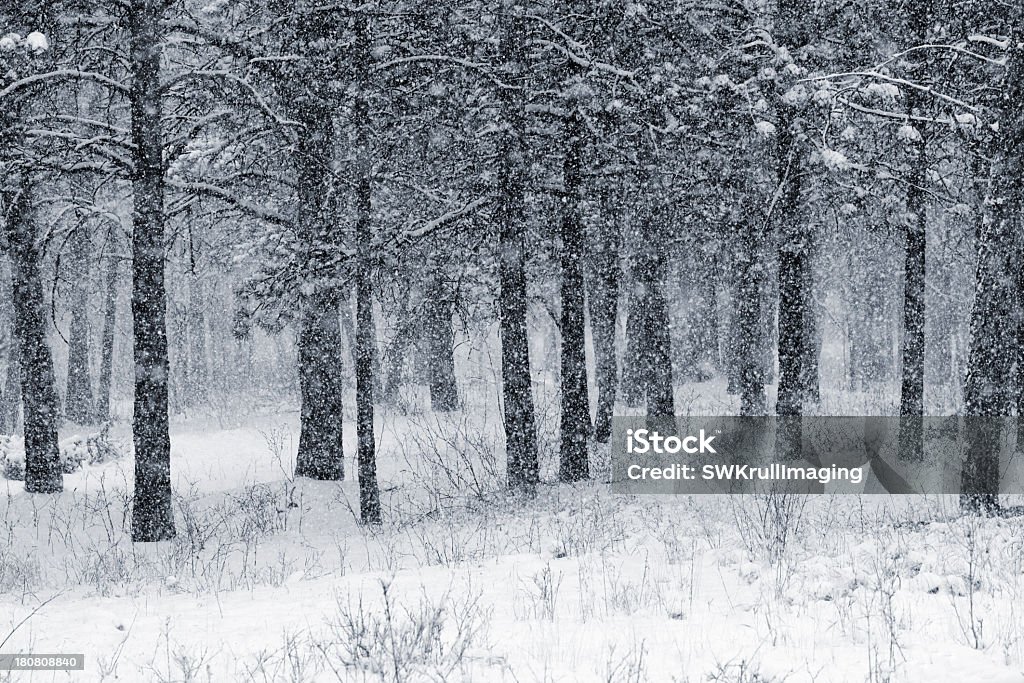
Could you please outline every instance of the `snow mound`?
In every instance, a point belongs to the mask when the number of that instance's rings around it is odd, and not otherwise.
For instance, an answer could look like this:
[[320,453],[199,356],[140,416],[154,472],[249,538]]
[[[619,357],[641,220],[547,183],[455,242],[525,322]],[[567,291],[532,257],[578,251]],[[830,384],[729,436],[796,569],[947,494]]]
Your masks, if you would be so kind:
[[49,50],[50,46],[48,39],[44,34],[38,31],[34,31],[29,33],[25,40],[27,46],[30,51],[37,54],[40,54]]

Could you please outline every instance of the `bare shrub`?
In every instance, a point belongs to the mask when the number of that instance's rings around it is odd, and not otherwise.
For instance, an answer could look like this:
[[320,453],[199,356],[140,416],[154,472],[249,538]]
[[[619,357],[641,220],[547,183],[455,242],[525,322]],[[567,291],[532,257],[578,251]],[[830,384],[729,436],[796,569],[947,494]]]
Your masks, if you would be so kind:
[[[487,616],[479,604],[480,594],[470,592],[459,599],[449,591],[434,601],[425,595],[414,605],[402,607],[395,598],[390,581],[380,580],[383,608],[381,612],[367,610],[361,595],[354,603],[338,601],[338,614],[331,626],[332,638],[320,645],[327,658],[337,656],[344,669],[354,672],[368,672],[395,683],[412,680],[419,676],[431,675],[440,680],[447,680],[453,673],[467,666],[467,652],[486,639]],[[347,680],[339,671],[340,680]]]

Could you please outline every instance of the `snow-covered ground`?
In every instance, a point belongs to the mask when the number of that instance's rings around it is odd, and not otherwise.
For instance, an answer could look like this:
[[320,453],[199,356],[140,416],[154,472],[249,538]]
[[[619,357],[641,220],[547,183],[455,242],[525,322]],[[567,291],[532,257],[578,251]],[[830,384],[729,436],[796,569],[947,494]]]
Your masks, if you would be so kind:
[[354,478],[339,484],[290,479],[298,433],[295,414],[261,416],[236,430],[178,423],[172,437],[178,537],[173,543],[132,547],[124,521],[132,475],[130,458],[85,468],[66,478],[66,492],[56,497],[26,496],[19,482],[0,481],[0,639],[3,652],[84,653],[86,672],[0,673],[4,680],[237,681],[730,681],[1024,681],[1024,523],[1018,518],[961,518],[955,499],[840,496],[629,497],[614,495],[599,481],[578,486],[544,485],[535,501],[516,501],[494,492],[501,475],[500,424],[493,416],[392,415],[379,420],[380,469],[387,524],[373,533],[356,524],[357,488]]

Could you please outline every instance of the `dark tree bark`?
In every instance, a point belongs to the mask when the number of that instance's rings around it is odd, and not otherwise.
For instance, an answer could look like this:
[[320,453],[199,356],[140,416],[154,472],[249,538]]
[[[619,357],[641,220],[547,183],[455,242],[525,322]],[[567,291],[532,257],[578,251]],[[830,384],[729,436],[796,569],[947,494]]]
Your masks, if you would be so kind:
[[110,419],[111,414],[110,405],[111,399],[113,363],[115,344],[115,335],[117,319],[117,309],[119,270],[119,264],[116,255],[112,254],[108,256],[105,287],[105,304],[101,351],[101,362],[96,410],[97,418],[102,421]]
[[[1018,315],[1016,330],[1016,342],[1017,346],[1016,359],[1015,407],[1016,421],[1016,449],[1018,453],[1024,452],[1024,315]],[[1024,311],[1024,269],[1018,268],[1016,282],[1016,306],[1018,311]],[[1024,261],[1024,247],[1018,246],[1019,251],[1018,262]]]
[[372,239],[371,211],[372,207],[372,171],[369,98],[370,43],[371,37],[367,15],[364,11],[357,20],[355,54],[359,91],[354,102],[353,117],[356,139],[355,157],[357,166],[356,225],[357,263],[355,272],[356,306],[356,379],[358,466],[361,520],[363,524],[376,525],[381,524],[381,505],[377,478],[374,427],[374,364],[376,340],[372,309],[372,292],[370,280]]
[[1017,302],[1009,282],[1014,269],[1019,267],[1014,256],[1013,242],[1016,236],[1011,232],[1018,219],[1006,208],[992,206],[990,217],[994,223],[979,229],[975,297],[971,317],[971,337],[964,397],[965,401],[967,453],[962,482],[962,507],[975,511],[991,511],[999,509],[999,464],[1002,418],[1011,414],[1012,406],[1009,389],[1013,380],[1012,367],[1016,337],[1016,325],[1013,319]]
[[[801,417],[810,384],[808,362],[810,358],[811,330],[806,328],[809,320],[810,255],[812,248],[812,236],[806,223],[802,185],[806,152],[798,112],[780,98],[777,103],[779,121],[776,165],[779,182],[779,190],[774,219],[778,235],[778,357],[779,373],[776,411],[779,416]],[[776,31],[782,43],[792,51],[806,45],[809,39],[809,20],[815,16],[808,0],[777,0]]]
[[[901,401],[900,406],[901,426],[901,458],[919,461],[923,456],[923,439],[921,419],[923,414],[925,347],[926,232],[927,228],[928,195],[926,190],[928,165],[927,146],[927,124],[916,122],[921,138],[911,143],[911,167],[906,198],[909,221],[905,227],[904,244],[903,342],[901,365]],[[932,22],[933,10],[932,2],[921,2],[911,9],[911,39],[914,44],[926,43]],[[924,118],[930,115],[926,108],[928,95],[916,89],[908,89],[907,98],[908,110],[913,117]],[[923,67],[918,67],[915,75],[919,80],[926,75]]]
[[130,37],[131,111],[132,116],[131,137],[133,145],[133,287],[132,302],[134,341],[135,385],[133,429],[135,452],[135,493],[132,517],[132,541],[137,542],[163,541],[175,536],[170,473],[170,448],[168,402],[169,365],[166,326],[166,299],[164,275],[164,244],[165,234],[162,111],[160,74],[162,2],[155,0],[131,0],[126,11]]
[[806,295],[804,316],[803,353],[801,371],[802,389],[804,401],[815,403],[820,402],[820,382],[819,361],[822,343],[821,333],[818,322],[817,305],[813,294],[814,290],[813,270],[811,263],[813,256],[813,251],[809,250],[807,257],[807,266],[804,270]]
[[[527,330],[527,286],[525,270],[525,175],[527,168],[525,139],[524,106],[519,91],[504,88],[500,92],[505,130],[498,149],[499,165],[496,216],[499,226],[499,320],[502,349],[502,375],[508,487],[523,493],[533,494],[539,481],[539,467]],[[522,79],[522,52],[525,48],[524,21],[516,7],[507,1],[503,3],[505,25],[500,46],[500,62],[510,70],[509,79],[514,82]]]
[[639,229],[640,237],[634,258],[633,273],[634,282],[631,293],[630,314],[636,316],[636,342],[635,355],[626,362],[634,364],[635,379],[643,389],[643,395],[646,400],[646,413],[649,418],[672,417],[674,412],[673,376],[671,358],[670,322],[663,288],[663,276],[665,269],[664,247],[656,239],[654,225],[658,225],[664,220],[663,209],[652,211]]
[[454,333],[452,320],[453,308],[452,296],[445,282],[443,274],[438,268],[431,274],[424,304],[424,315],[423,324],[428,378],[432,410],[443,412],[458,411],[460,404],[455,374],[454,353]]
[[761,231],[747,220],[742,220],[734,226],[738,238],[735,254],[735,329],[736,339],[733,345],[737,375],[738,392],[740,396],[740,416],[761,416],[767,413],[767,401],[762,359],[764,348],[762,317],[762,292],[766,279],[764,246]]
[[926,163],[921,149],[917,168],[911,176],[907,199],[911,220],[905,230],[903,320],[904,334],[902,354],[901,399],[900,416],[923,416],[925,329],[925,244],[926,238],[925,169],[918,165]]
[[[318,286],[313,293],[303,298],[299,329],[300,434],[295,475],[320,480],[342,480],[344,476],[343,443],[343,407],[341,377],[341,342],[337,291],[332,287]],[[331,109],[313,96],[297,101],[295,112],[303,127],[299,132],[296,159],[298,174],[299,216],[300,229],[312,253],[320,253],[331,241],[328,202],[331,186],[330,167],[334,144],[334,136]]]
[[[286,88],[290,116],[300,124],[294,158],[297,186],[298,233],[306,250],[308,267],[317,274],[309,284],[312,291],[302,297],[298,334],[298,351],[300,395],[300,434],[295,475],[319,480],[340,480],[344,479],[342,368],[339,302],[342,294],[335,283],[338,276],[337,258],[341,240],[337,219],[332,167],[335,150],[334,110],[329,85],[336,73],[320,59],[324,43],[336,39],[339,18],[332,12],[305,14],[297,11],[286,18],[292,25],[304,61],[280,79]],[[282,9],[295,10],[293,5],[284,5]]]
[[1011,394],[1021,295],[1014,285],[1020,268],[1022,217],[1024,210],[1024,48],[1024,6],[1017,3],[1011,6],[1011,26],[1005,77],[996,105],[1000,126],[990,137],[992,151],[984,207],[985,214],[976,234],[978,258],[975,282],[975,297],[971,314],[971,338],[964,395],[967,420],[968,457],[964,467],[961,505],[973,511],[994,511],[999,509],[999,460],[1004,418],[1011,414],[1015,402]]
[[58,448],[57,423],[60,407],[55,387],[52,358],[46,337],[45,296],[34,229],[30,180],[23,178],[20,188],[7,198],[6,235],[10,252],[14,317],[14,335],[17,345],[18,364],[11,371],[16,378],[20,373],[22,399],[24,411],[25,465],[25,490],[30,493],[55,493],[63,490],[63,477]]
[[343,408],[339,368],[341,362],[339,350],[340,334],[338,330],[337,302],[333,292],[320,291],[311,295],[303,301],[298,344],[300,396],[300,434],[295,475],[320,480],[342,480],[344,476],[342,429]]
[[927,209],[925,188],[926,178],[924,142],[922,140],[915,152],[916,159],[909,181],[907,200],[910,222],[905,226],[904,243],[903,340],[901,366],[900,435],[900,458],[907,460],[920,460],[923,456],[923,415],[925,340],[926,216]]
[[607,443],[611,436],[613,415],[618,383],[618,372],[616,350],[616,330],[620,276],[621,272],[619,259],[620,241],[619,227],[613,213],[609,193],[602,193],[605,199],[601,216],[596,223],[596,233],[591,242],[590,260],[593,268],[588,300],[595,359],[595,375],[597,391],[594,437],[598,443]]
[[782,189],[777,208],[779,229],[778,274],[779,306],[778,311],[778,350],[779,378],[776,411],[779,416],[802,416],[806,384],[806,320],[808,297],[807,289],[809,261],[810,235],[802,224],[801,207],[801,161],[803,153],[791,130],[779,130]]
[[573,112],[565,122],[565,155],[563,165],[564,198],[561,237],[561,374],[561,431],[559,477],[562,482],[575,482],[589,477],[588,438],[591,426],[590,419],[585,352],[585,290],[583,272],[584,233],[580,214],[581,182],[585,128],[579,113]]
[[[739,353],[740,331],[739,321],[740,317],[741,267],[745,257],[741,248],[742,244],[738,238],[737,243],[729,252],[730,259],[728,280],[725,287],[727,301],[731,303],[727,314],[719,320],[722,327],[719,334],[722,341],[721,348],[722,362],[725,368],[727,386],[726,391],[728,395],[740,395],[741,372],[740,363],[742,359]],[[733,221],[731,227],[737,236],[742,235],[740,223]]]
[[75,238],[74,255],[74,265],[73,302],[71,308],[71,322],[68,340],[69,350],[65,400],[65,417],[72,422],[79,424],[92,423],[94,415],[92,384],[89,369],[88,326],[88,293],[87,289],[89,260],[89,233],[83,229]]

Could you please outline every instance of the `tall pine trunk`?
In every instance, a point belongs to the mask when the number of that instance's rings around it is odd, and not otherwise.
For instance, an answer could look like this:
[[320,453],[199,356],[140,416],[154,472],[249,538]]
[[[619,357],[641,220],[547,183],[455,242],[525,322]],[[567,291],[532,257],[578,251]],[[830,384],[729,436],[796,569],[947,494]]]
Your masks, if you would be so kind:
[[133,430],[135,453],[135,495],[132,516],[132,540],[136,542],[163,541],[175,536],[172,504],[168,402],[169,365],[166,326],[166,298],[164,274],[164,245],[165,235],[162,112],[160,75],[162,2],[158,0],[131,0],[127,12],[131,48],[130,71],[132,79],[130,98],[132,119],[131,136],[133,146],[133,287],[132,302],[134,341],[135,383]]
[[809,232],[802,223],[801,206],[801,170],[803,151],[790,126],[784,126],[779,134],[781,192],[777,207],[779,230],[778,265],[778,352],[779,378],[776,411],[779,416],[801,416],[806,395],[806,365],[808,340],[806,325],[808,304]]
[[[633,381],[637,383],[646,405],[646,414],[649,419],[674,416],[674,399],[670,328],[667,304],[663,289],[664,274],[666,270],[664,247],[658,238],[658,232],[665,219],[664,208],[649,211],[643,218],[638,230],[636,252],[633,257],[633,280],[629,310],[634,319],[633,326],[635,337],[631,356],[626,360]],[[627,320],[627,335],[630,324]],[[624,369],[624,384],[627,373]]]
[[904,244],[903,340],[901,364],[900,433],[900,454],[903,459],[917,460],[923,457],[923,439],[921,418],[923,414],[925,343],[926,226],[927,222],[926,178],[924,140],[916,144],[914,167],[910,177],[907,198],[909,221],[905,227]]
[[978,258],[975,283],[975,295],[971,316],[971,337],[964,395],[967,430],[967,458],[963,474],[961,505],[973,511],[993,511],[999,509],[1000,457],[1005,417],[1010,415],[1015,402],[1011,394],[1014,377],[1012,370],[1019,317],[1021,313],[1021,292],[1016,289],[1016,275],[1020,268],[1019,257],[1024,251],[1024,239],[1021,235],[1024,209],[1024,47],[1024,7],[1015,2],[1011,11],[1011,26],[1005,75],[995,111],[999,116],[998,129],[992,137],[992,151],[984,203],[985,214],[976,234]]
[[765,257],[762,233],[750,221],[740,218],[734,229],[738,238],[734,259],[734,288],[737,298],[735,302],[735,324],[731,327],[736,338],[732,346],[738,392],[740,396],[740,416],[761,416],[767,413],[767,402],[763,364],[764,346],[762,318],[762,293],[765,283]]
[[[500,94],[505,126],[498,148],[499,165],[496,218],[499,224],[499,273],[500,291],[498,303],[502,356],[502,385],[508,486],[527,495],[535,492],[539,477],[539,467],[527,330],[527,285],[525,269],[525,176],[527,168],[525,135],[524,104],[518,90],[502,89]],[[503,7],[505,26],[500,44],[501,62],[510,72],[509,80],[516,83],[523,78],[523,52],[526,48],[523,19],[519,14],[521,10],[508,0],[504,0]]]
[[25,490],[30,493],[55,493],[63,490],[63,477],[58,448],[57,421],[59,414],[59,400],[55,389],[52,359],[46,336],[45,296],[39,261],[40,256],[35,239],[30,181],[26,177],[7,203],[6,228],[10,252],[14,317],[14,335],[17,346],[18,363],[8,370],[16,377],[20,374],[25,448]]
[[69,347],[64,416],[73,423],[84,424],[92,422],[94,415],[92,384],[89,370],[88,325],[88,298],[89,238],[88,231],[83,228],[75,237],[73,270],[75,274],[73,282],[73,294],[71,312],[71,322],[68,340]]
[[590,419],[585,352],[585,291],[583,273],[584,234],[581,217],[581,178],[585,128],[578,112],[573,112],[565,122],[565,155],[563,163],[564,198],[561,237],[561,363],[561,431],[559,477],[565,483],[589,478],[588,441],[591,426]]
[[592,242],[591,259],[594,272],[591,281],[592,285],[588,295],[588,300],[595,359],[595,376],[597,387],[597,404],[595,414],[594,438],[599,443],[607,443],[610,438],[617,388],[616,328],[620,274],[619,253],[620,245],[618,225],[611,212],[610,201],[606,201],[602,215],[596,226],[597,234]]
[[[818,380],[809,376],[816,371],[816,342],[809,324],[812,320],[809,303],[811,286],[810,259],[813,238],[807,223],[802,186],[806,151],[799,111],[779,97],[776,104],[779,121],[776,164],[779,188],[772,218],[777,230],[778,339],[777,344],[779,369],[776,412],[781,417],[800,417],[803,413],[805,402]],[[810,38],[810,21],[814,16],[812,4],[807,0],[776,0],[776,32],[781,43],[792,53],[806,45]],[[795,443],[789,438],[799,436],[780,429],[780,450],[790,447],[783,442]]]
[[115,344],[115,335],[117,319],[117,308],[119,271],[119,264],[116,254],[108,254],[105,287],[105,303],[104,318],[101,347],[101,361],[96,409],[96,418],[102,421],[110,419],[113,363]]
[[[298,352],[300,397],[300,434],[295,475],[320,480],[340,480],[344,478],[341,338],[337,291],[333,284],[315,283],[315,291],[303,297],[299,321]],[[315,94],[294,102],[296,115],[303,127],[298,132],[297,163],[300,232],[310,251],[316,253],[329,249],[334,242],[332,231],[336,229],[331,220],[327,205],[331,192],[331,160],[334,144],[332,112]]]
[[[900,454],[903,459],[916,460],[923,458],[923,440],[922,425],[924,388],[925,332],[926,241],[928,198],[926,187],[928,180],[927,132],[926,124],[915,122],[920,134],[919,138],[911,142],[911,167],[906,198],[909,220],[905,227],[904,244],[903,342],[901,359],[900,442]],[[931,25],[932,9],[930,1],[921,3],[911,10],[912,41],[917,44],[925,44]],[[907,107],[910,114],[919,119],[930,115],[926,108],[928,95],[916,89],[907,89]],[[917,77],[926,76],[923,68],[917,68]]]
[[964,395],[966,420],[967,459],[964,465],[962,484],[962,506],[973,511],[992,511],[998,509],[999,463],[1003,418],[1011,414],[1012,402],[1009,390],[1014,378],[1012,372],[1013,354],[1009,353],[1016,341],[1015,309],[1019,304],[1011,283],[1012,274],[1017,267],[1014,228],[1020,222],[1009,207],[986,203],[988,224],[979,227],[975,295],[970,324],[971,335]]
[[354,105],[353,113],[356,141],[355,155],[357,176],[356,205],[356,234],[357,262],[355,272],[356,306],[356,380],[358,463],[361,520],[363,524],[377,525],[381,523],[381,509],[379,488],[377,480],[374,426],[374,366],[376,339],[372,308],[372,292],[370,279],[372,239],[371,213],[372,209],[372,171],[369,98],[370,40],[369,22],[365,10],[357,20],[355,55],[359,89]]

